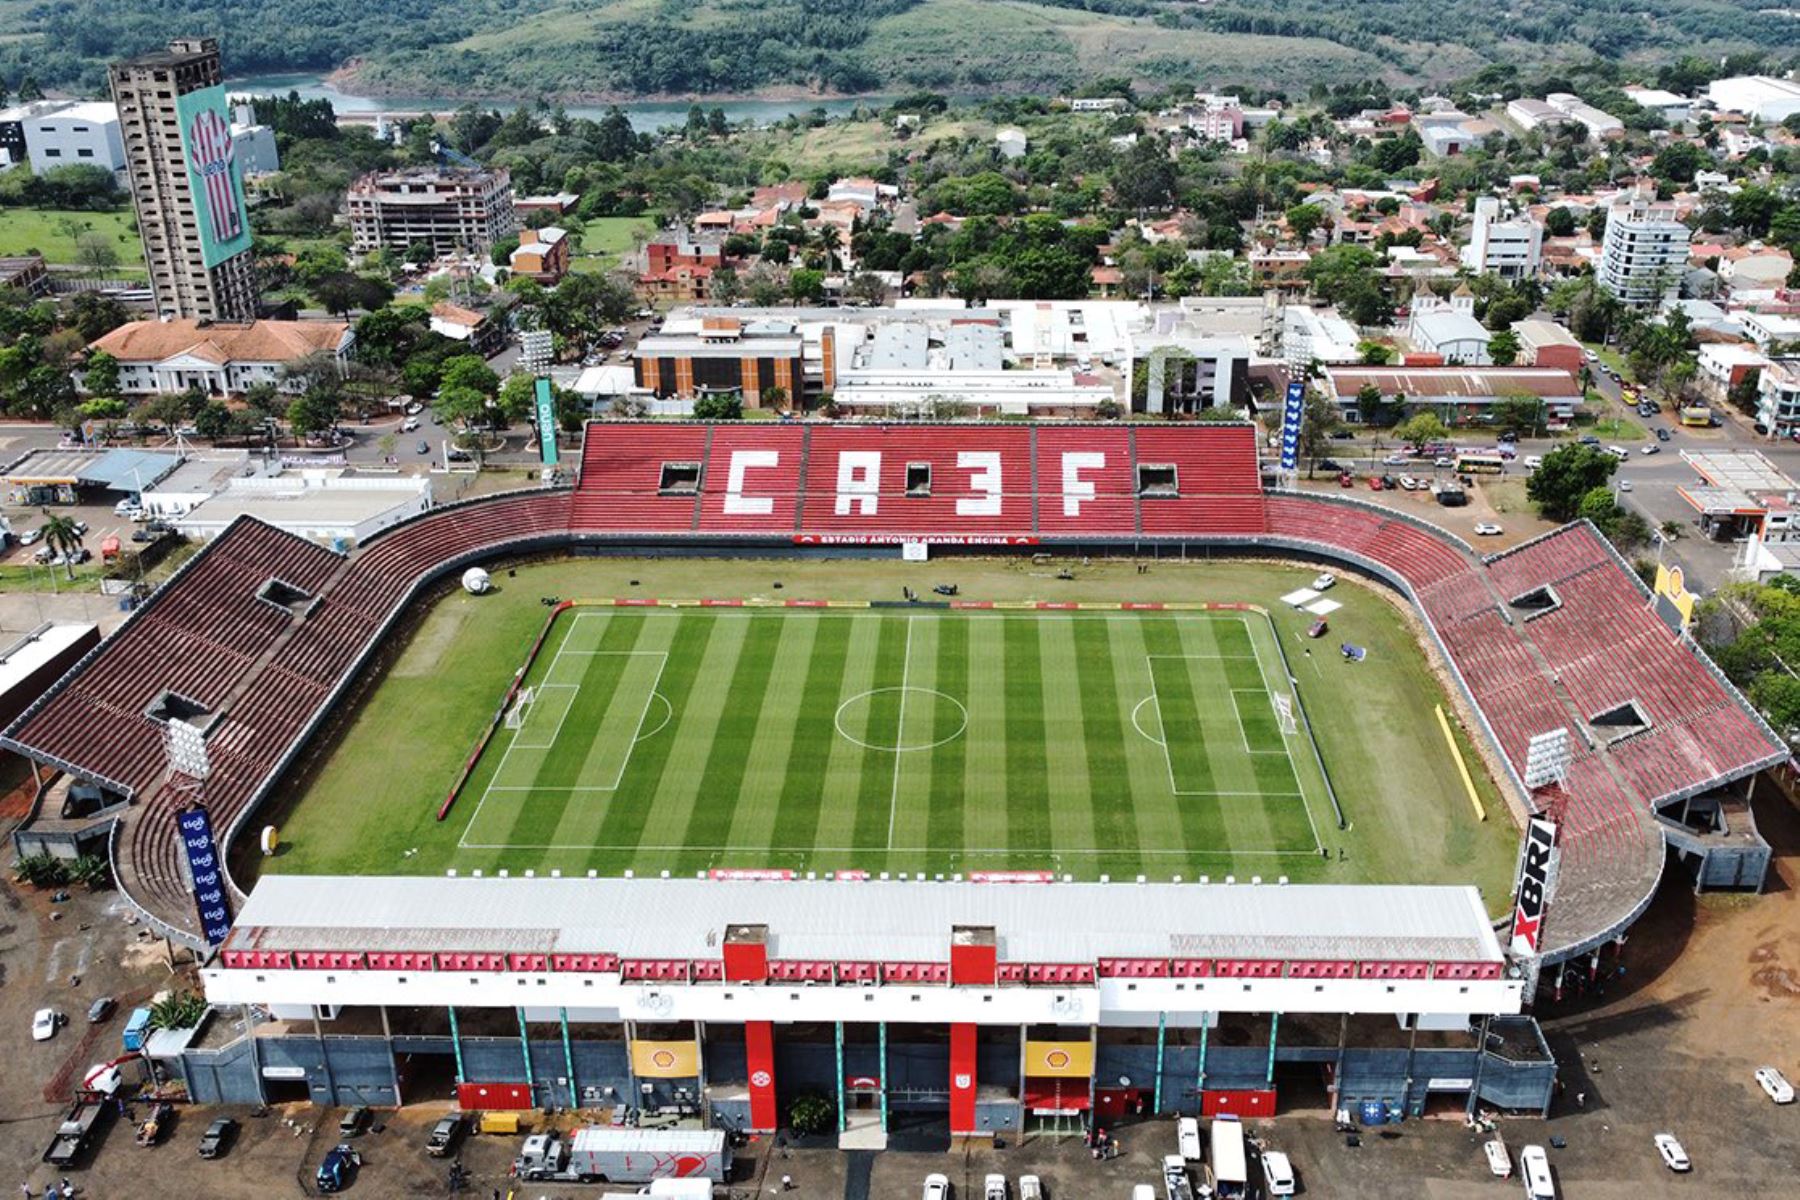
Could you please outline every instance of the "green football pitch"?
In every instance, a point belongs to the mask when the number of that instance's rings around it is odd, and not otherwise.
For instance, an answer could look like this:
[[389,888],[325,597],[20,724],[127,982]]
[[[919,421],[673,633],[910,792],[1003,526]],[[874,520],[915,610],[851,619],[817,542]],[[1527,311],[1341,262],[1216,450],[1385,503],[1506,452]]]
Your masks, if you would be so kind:
[[1217,855],[1317,856],[1320,823],[1335,822],[1320,766],[1266,619],[1260,612],[921,610],[901,608],[603,608],[575,608],[559,617],[519,696],[464,789],[461,848],[674,855],[678,867],[713,865],[726,852],[820,869],[882,869],[926,855],[939,869],[1083,866],[1109,856],[1176,862]]

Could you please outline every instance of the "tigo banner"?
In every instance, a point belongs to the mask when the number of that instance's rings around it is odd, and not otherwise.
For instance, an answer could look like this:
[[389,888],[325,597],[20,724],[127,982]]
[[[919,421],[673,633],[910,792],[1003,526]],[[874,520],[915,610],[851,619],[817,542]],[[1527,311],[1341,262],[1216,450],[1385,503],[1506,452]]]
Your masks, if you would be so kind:
[[1027,1041],[1025,1047],[1025,1075],[1030,1077],[1073,1078],[1088,1079],[1093,1073],[1093,1054],[1091,1044],[1085,1041],[1063,1042]]
[[634,1041],[631,1048],[633,1073],[640,1078],[689,1078],[698,1076],[698,1049],[695,1041]]

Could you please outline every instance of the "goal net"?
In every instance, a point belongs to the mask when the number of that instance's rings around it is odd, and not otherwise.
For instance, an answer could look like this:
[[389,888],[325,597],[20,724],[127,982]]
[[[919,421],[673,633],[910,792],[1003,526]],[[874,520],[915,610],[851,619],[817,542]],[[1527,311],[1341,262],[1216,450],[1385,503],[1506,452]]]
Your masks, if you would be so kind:
[[1285,735],[1297,734],[1297,724],[1292,707],[1291,697],[1282,694],[1271,693],[1271,699],[1280,730]]
[[504,718],[505,727],[510,730],[517,730],[522,728],[529,709],[535,698],[535,688],[528,687],[520,690]]

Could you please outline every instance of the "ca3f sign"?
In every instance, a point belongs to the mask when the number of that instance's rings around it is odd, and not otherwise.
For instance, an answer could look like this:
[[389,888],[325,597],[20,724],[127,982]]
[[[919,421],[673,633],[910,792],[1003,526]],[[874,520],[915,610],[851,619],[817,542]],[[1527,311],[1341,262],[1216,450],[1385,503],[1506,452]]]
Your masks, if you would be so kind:
[[1557,830],[1555,822],[1539,817],[1529,821],[1521,866],[1510,944],[1511,954],[1522,957],[1535,957],[1540,953],[1542,925],[1551,888]]

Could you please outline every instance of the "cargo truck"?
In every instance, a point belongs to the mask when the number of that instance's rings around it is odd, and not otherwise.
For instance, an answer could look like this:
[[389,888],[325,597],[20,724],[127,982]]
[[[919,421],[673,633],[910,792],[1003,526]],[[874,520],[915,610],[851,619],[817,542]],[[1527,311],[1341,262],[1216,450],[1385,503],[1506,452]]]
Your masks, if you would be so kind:
[[43,1161],[57,1167],[70,1167],[87,1152],[98,1134],[102,1120],[113,1108],[110,1100],[97,1096],[75,1102],[56,1130],[51,1143],[43,1156]]
[[576,1130],[566,1139],[552,1132],[528,1136],[513,1165],[513,1174],[522,1180],[574,1182],[644,1182],[664,1178],[702,1178],[721,1183],[730,1171],[730,1152],[722,1130],[651,1130],[587,1126]]

